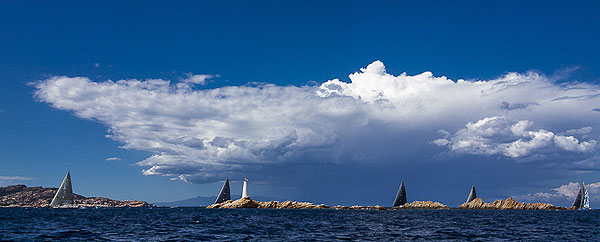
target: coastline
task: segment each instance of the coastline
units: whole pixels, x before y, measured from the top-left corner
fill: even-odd
[[[409,210],[414,209],[475,210],[574,210],[574,208],[561,207],[546,203],[528,203],[518,202],[512,198],[508,198],[504,200],[498,200],[488,203],[484,202],[481,198],[477,198],[468,203],[464,203],[456,207],[451,207],[439,202],[431,201],[415,201],[407,203],[402,206],[390,207],[365,205],[343,206],[341,205],[331,206],[323,204],[315,204],[308,202],[286,201],[282,202],[276,201],[256,201],[248,197],[235,200],[230,200],[220,203],[213,204],[205,207],[207,209],[230,209],[247,208],[270,209],[322,209],[345,210]],[[0,187],[0,207],[9,207],[38,208],[49,207],[50,202],[58,188],[30,187],[23,185],[11,185],[13,186]],[[86,197],[75,194],[73,207],[158,207],[144,201],[132,201],[128,200],[122,201],[101,197]]]
[[[323,204],[318,205],[307,202],[301,202],[287,201],[283,202],[275,201],[270,201],[266,202],[260,201],[255,201],[250,198],[246,197],[234,201],[230,200],[220,203],[213,204],[205,208],[210,209],[234,209],[247,208],[270,209],[323,209],[346,210],[402,210],[421,209],[444,210],[546,210],[550,211],[555,210],[575,210],[572,208],[567,208],[545,203],[520,203],[512,198],[508,198],[505,200],[497,200],[491,203],[485,203],[480,197],[468,203],[464,203],[455,208],[450,207],[439,202],[429,201],[413,201],[402,206],[392,207],[385,207],[377,205],[373,206],[361,206],[357,205],[351,206],[330,206]]]
[[[50,203],[58,188],[32,187],[28,187],[24,185],[12,185],[5,187],[0,187],[0,207],[11,207],[38,208],[49,207]],[[74,203],[71,207],[153,207],[155,206],[144,201],[128,200],[123,201],[100,197],[85,197],[74,193]]]

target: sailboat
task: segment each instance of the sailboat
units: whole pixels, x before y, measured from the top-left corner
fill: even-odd
[[[407,199],[406,194],[404,182],[402,181],[393,205],[393,207],[406,205],[405,204],[407,203]]]
[[[216,201],[215,199],[215,204],[224,202],[230,200],[231,200],[230,194],[230,190],[229,181],[227,177],[218,195]]]
[[[584,183],[583,181],[578,192],[578,193],[572,206],[573,207],[580,210],[590,210],[591,208],[589,204],[589,195]]]
[[[477,198],[476,191],[474,185],[473,185],[468,197],[466,203],[468,203],[472,201]]]
[[[68,171],[59,188],[53,199],[50,204],[50,207],[55,208],[75,208],[74,203],[74,193],[73,195],[71,180],[70,175],[70,171]]]

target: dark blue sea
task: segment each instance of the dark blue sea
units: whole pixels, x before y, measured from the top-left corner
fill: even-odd
[[[0,208],[0,240],[5,241],[204,241],[402,241],[410,240],[421,241],[575,241],[600,241],[600,211],[508,211],[486,210],[419,210],[385,211],[289,210],[245,209],[161,208],[113,208],[91,209]]]

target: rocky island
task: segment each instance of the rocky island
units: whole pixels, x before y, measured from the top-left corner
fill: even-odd
[[[22,185],[11,185],[13,186],[1,187],[0,190],[0,207],[48,207],[58,189],[59,188],[29,187]],[[152,207],[153,205],[143,201],[121,201],[100,197],[86,197],[76,194],[75,193],[74,202],[74,206],[85,207]]]
[[[406,205],[396,207],[392,207],[392,209],[450,209],[450,207],[441,203],[437,202],[429,201],[413,201],[413,202],[405,204]]]
[[[273,201],[265,202],[255,201],[248,197],[244,197],[234,201],[228,200],[221,203],[217,203],[206,207],[207,208],[258,208],[283,209],[325,209],[348,210],[387,210],[387,208],[378,205],[374,206],[343,206],[339,205],[335,206],[328,206],[323,204],[317,205],[312,203],[306,202],[284,201],[286,202]],[[451,208],[438,202],[426,201],[415,201],[404,206],[391,208],[394,209],[447,209]]]
[[[403,205],[390,208],[383,207],[378,205],[374,206],[343,206],[339,205],[335,206],[329,206],[322,204],[318,205],[307,202],[301,202],[287,201],[283,202],[275,201],[264,202],[260,201],[254,201],[248,197],[244,197],[234,201],[230,200],[220,203],[213,204],[205,208],[225,208],[229,209],[234,208],[256,208],[279,209],[325,209],[348,210],[385,210],[389,209],[393,210],[416,209],[454,209],[439,202],[427,201],[414,201]],[[457,209],[475,209],[473,210],[484,209],[513,210],[566,210],[569,208],[560,207],[545,203],[521,203],[511,198],[504,200],[497,200],[491,203],[486,203],[480,198],[476,198],[470,202],[461,204]]]
[[[248,197],[244,197],[234,201],[230,200],[225,201],[221,203],[217,203],[206,207],[207,208],[260,208],[283,209],[318,209],[329,208],[328,206],[321,204],[322,205],[317,205],[307,202],[300,202],[284,201],[286,202],[272,201],[267,202],[255,201]]]
[[[491,203],[485,203],[481,198],[477,198],[469,202],[461,204],[457,209],[485,209],[508,210],[565,210],[569,208],[567,208],[554,206],[554,205],[546,203],[520,203],[513,199],[514,198],[509,198],[505,200],[497,200]]]

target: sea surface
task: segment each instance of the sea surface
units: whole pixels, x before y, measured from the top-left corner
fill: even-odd
[[[0,241],[58,241],[62,240],[93,241],[343,241],[404,241],[408,240],[423,241],[441,240],[448,241],[600,241],[600,210],[584,211],[510,211],[488,210],[412,210],[390,211],[303,210],[239,209],[169,208],[121,208],[79,209],[19,208],[0,208]]]

